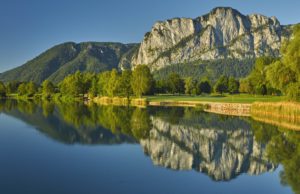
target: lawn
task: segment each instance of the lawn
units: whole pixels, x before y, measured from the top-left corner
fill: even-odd
[[[214,95],[208,96],[210,95],[204,96],[190,96],[182,95],[178,96],[172,95],[164,95],[148,96],[146,97],[148,101],[152,102],[171,101],[195,101],[216,102],[222,102],[243,103],[251,103],[259,101],[260,102],[275,102],[284,101],[285,97],[283,96],[268,96],[254,95],[242,94],[238,94],[236,95],[228,95],[218,96]]]

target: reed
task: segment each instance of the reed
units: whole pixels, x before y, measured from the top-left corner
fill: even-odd
[[[257,120],[268,123],[273,124],[287,128],[296,130],[300,130],[300,103],[292,102],[279,102],[275,103],[267,102],[256,102],[252,104],[251,109],[251,116],[256,120]]]
[[[97,104],[104,105],[108,105],[125,106],[129,106],[127,105],[134,106],[140,106],[142,107],[147,106],[148,103],[146,99],[144,98],[136,98],[130,99],[123,97],[96,97],[91,100],[91,101]]]

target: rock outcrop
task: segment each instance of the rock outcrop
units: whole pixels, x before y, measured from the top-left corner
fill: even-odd
[[[236,58],[240,59],[250,57],[257,57],[267,55],[278,57],[281,43],[290,36],[290,27],[280,25],[279,21],[274,17],[268,17],[258,14],[254,14],[246,16],[234,9],[225,7],[214,8],[210,13],[194,19],[186,18],[176,18],[165,21],[160,21],[155,24],[150,32],[146,33],[142,42],[138,50],[132,57],[132,65],[147,64],[153,69],[159,69],[171,64],[185,63],[189,63],[201,60],[209,60],[229,58]]]

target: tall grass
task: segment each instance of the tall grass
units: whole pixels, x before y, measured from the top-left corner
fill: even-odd
[[[292,102],[279,102],[275,103],[267,102],[256,102],[252,104],[251,109],[251,115],[254,119],[268,123],[269,123],[295,130],[300,130],[300,103]]]
[[[93,102],[97,104],[106,105],[126,106],[130,105],[133,106],[143,106],[141,107],[147,106],[148,102],[147,103],[147,99],[143,98],[136,98],[130,99],[122,97],[96,97],[92,99]]]

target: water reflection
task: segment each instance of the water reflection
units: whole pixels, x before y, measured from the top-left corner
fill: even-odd
[[[295,193],[300,193],[300,134],[296,132],[244,118],[216,115],[203,112],[194,108],[142,108],[87,105],[80,103],[55,103],[48,101],[19,101],[7,100],[0,103],[1,112],[19,119],[33,126],[42,133],[54,140],[67,144],[105,144],[140,143],[146,155],[150,157],[155,165],[176,170],[195,170],[206,174],[214,180],[219,181],[228,181],[243,173],[256,175],[275,170],[280,163],[284,167],[280,175],[282,185],[289,185]]]

